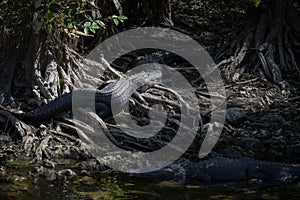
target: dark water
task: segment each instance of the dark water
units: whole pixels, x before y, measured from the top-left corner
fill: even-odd
[[[287,184],[279,186],[258,186],[254,183],[226,183],[209,185],[193,186],[185,186],[175,183],[163,182],[155,184],[147,180],[141,179],[119,174],[112,174],[106,175],[100,174],[94,177],[85,176],[65,177],[59,177],[55,180],[47,180],[47,177],[38,177],[30,176],[28,172],[24,173],[20,170],[9,170],[9,180],[1,179],[0,186],[0,200],[10,199],[23,200],[46,200],[81,199],[85,200],[110,199],[143,199],[147,200],[166,199],[178,199],[182,200],[205,199],[272,199],[300,199],[300,190],[297,184]]]

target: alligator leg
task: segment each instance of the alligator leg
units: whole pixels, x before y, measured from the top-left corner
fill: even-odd
[[[101,119],[105,119],[106,118],[110,115],[111,115],[111,110],[108,106],[103,103],[97,103],[96,101],[95,106],[96,112]]]
[[[134,92],[132,95],[133,99],[134,98],[139,102],[143,104],[148,106],[149,104],[147,102],[139,92]]]

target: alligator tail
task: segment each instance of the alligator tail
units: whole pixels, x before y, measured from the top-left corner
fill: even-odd
[[[59,98],[57,98],[41,108],[37,109],[33,111],[19,114],[13,114],[17,117],[25,121],[41,121],[46,120],[62,112],[64,112],[70,110],[72,107],[72,93],[68,93],[63,95]]]

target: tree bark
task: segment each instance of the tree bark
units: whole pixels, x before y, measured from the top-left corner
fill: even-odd
[[[141,23],[136,20],[144,19],[142,24],[151,25],[156,25],[173,26],[171,4],[170,0],[134,0],[132,1],[127,1],[124,3],[124,7],[125,15],[128,16],[130,22],[133,23]]]
[[[246,71],[255,72],[265,79],[270,80],[281,86],[283,92],[288,92],[288,85],[283,77],[288,73],[295,73],[300,75],[300,70],[295,57],[299,56],[298,45],[300,41],[299,34],[300,34],[299,27],[299,16],[290,0],[266,0],[261,3],[259,8],[255,10],[247,25],[246,29],[234,40],[231,46],[217,56],[217,60],[221,61],[220,64],[225,70],[227,77],[235,81]],[[250,63],[242,62],[247,59]]]

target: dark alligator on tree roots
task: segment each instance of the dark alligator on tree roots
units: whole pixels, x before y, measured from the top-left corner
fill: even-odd
[[[187,61],[178,55],[173,53],[162,50],[155,50],[157,51],[152,51],[148,52],[144,55],[142,55],[138,56],[131,61],[128,65],[130,68],[134,68],[135,67],[143,64],[156,63],[162,64],[170,66],[177,63],[183,64],[184,63],[188,63],[188,61]]]
[[[75,100],[78,102],[85,102],[95,98],[95,106],[97,114],[102,118],[104,118],[111,115],[112,109],[112,105],[113,107],[114,114],[119,113],[126,104],[131,96],[132,96],[142,103],[147,104],[147,103],[143,98],[136,90],[140,87],[146,85],[150,86],[158,82],[162,76],[162,72],[158,70],[150,70],[146,72],[142,72],[126,77],[124,77],[114,81],[109,81],[101,86],[97,89],[84,89],[78,90],[62,95],[43,107],[30,112],[18,114],[12,113],[16,116],[25,121],[42,121],[50,118],[55,116],[60,113],[71,110],[72,106],[73,98],[79,98]],[[75,94],[75,97],[72,96]]]
[[[253,179],[261,179],[261,180],[275,183],[288,181],[299,180],[300,174],[300,164],[289,164],[266,161],[261,161],[248,158],[233,159],[217,157],[207,160],[196,162],[182,160],[162,169],[152,172],[144,174],[135,174],[138,176],[144,176],[155,180],[164,181],[176,181],[184,183],[206,182],[219,181],[239,181]],[[98,89],[93,89],[79,90],[76,96],[81,101],[91,100],[92,95],[95,99],[95,107],[100,117],[105,117],[111,114],[111,105],[114,104],[114,111],[118,112],[124,107],[132,95],[141,102],[147,104],[140,94],[136,92],[136,89],[144,85],[152,85],[158,82],[162,75],[161,71],[155,70],[147,72],[143,72],[114,81],[110,81],[103,85]],[[61,96],[40,109],[27,113],[17,114],[19,118],[29,121],[39,121],[48,119],[62,112],[71,110],[72,106],[72,95],[75,93],[73,92]]]
[[[247,157],[237,159],[233,159],[221,157],[217,157],[197,162],[193,162],[186,160],[181,160],[162,169],[144,174],[135,174],[135,175],[149,178],[154,181],[173,181],[188,184],[192,183],[211,182],[218,181],[216,182],[229,181],[246,181],[252,179],[258,179],[271,184],[276,184],[284,182],[299,181],[300,177],[300,164],[289,164],[276,162],[255,160]]]

